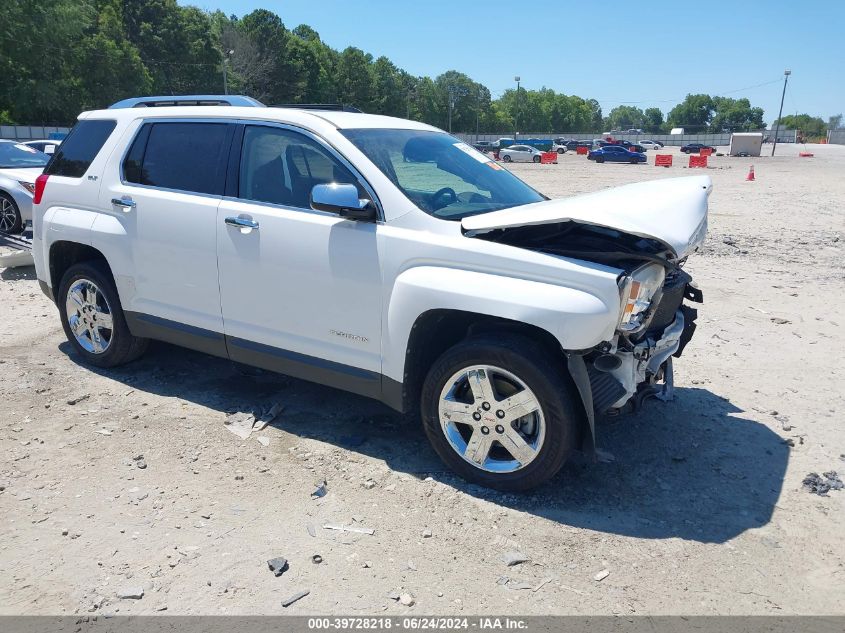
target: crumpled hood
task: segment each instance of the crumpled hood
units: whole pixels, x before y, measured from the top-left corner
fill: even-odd
[[[7,177],[14,180],[34,183],[37,177],[42,174],[44,167],[36,167],[34,168],[0,168],[0,177]]]
[[[462,219],[462,228],[469,234],[481,234],[492,230],[572,221],[615,229],[630,234],[659,240],[671,249],[678,258],[683,258],[703,242],[707,228],[707,201],[712,188],[710,176],[693,176],[635,183],[570,198],[550,200],[469,217]]]

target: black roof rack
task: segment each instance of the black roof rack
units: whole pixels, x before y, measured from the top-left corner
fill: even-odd
[[[357,113],[361,113],[362,111],[354,106],[342,104],[274,104],[269,107],[311,110],[336,111],[350,112]]]
[[[129,98],[112,104],[108,109],[115,109],[149,107],[192,106],[221,106],[264,107],[264,104],[253,98],[241,95],[181,95],[179,96],[153,96]]]

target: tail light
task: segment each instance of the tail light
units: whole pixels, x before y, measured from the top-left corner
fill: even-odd
[[[40,174],[36,179],[35,184],[35,188],[33,200],[33,204],[40,204],[42,199],[46,184],[49,177],[47,174]]]

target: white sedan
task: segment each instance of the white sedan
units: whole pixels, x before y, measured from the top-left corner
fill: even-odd
[[[664,148],[663,144],[654,141],[648,140],[641,141],[637,141],[639,145],[648,150],[655,150]]]
[[[523,145],[513,145],[499,151],[500,157],[504,162],[533,162],[537,163],[541,162],[542,152],[534,147]]]

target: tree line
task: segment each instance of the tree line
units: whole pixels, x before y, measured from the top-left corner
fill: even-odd
[[[0,0],[0,123],[71,123],[82,110],[102,108],[125,97],[153,94],[217,94],[224,91],[224,76],[229,92],[249,95],[267,104],[338,103],[353,105],[364,111],[419,120],[454,132],[593,132],[639,128],[651,133],[667,132],[671,127],[683,127],[689,132],[764,129],[763,110],[746,100],[690,94],[665,117],[660,109],[619,105],[604,116],[598,101],[543,88],[539,90],[510,89],[494,98],[488,88],[455,69],[433,78],[412,75],[384,56],[376,58],[355,46],[338,51],[325,44],[314,29],[304,24],[289,30],[277,14],[260,8],[242,17],[177,5],[176,0]]]

